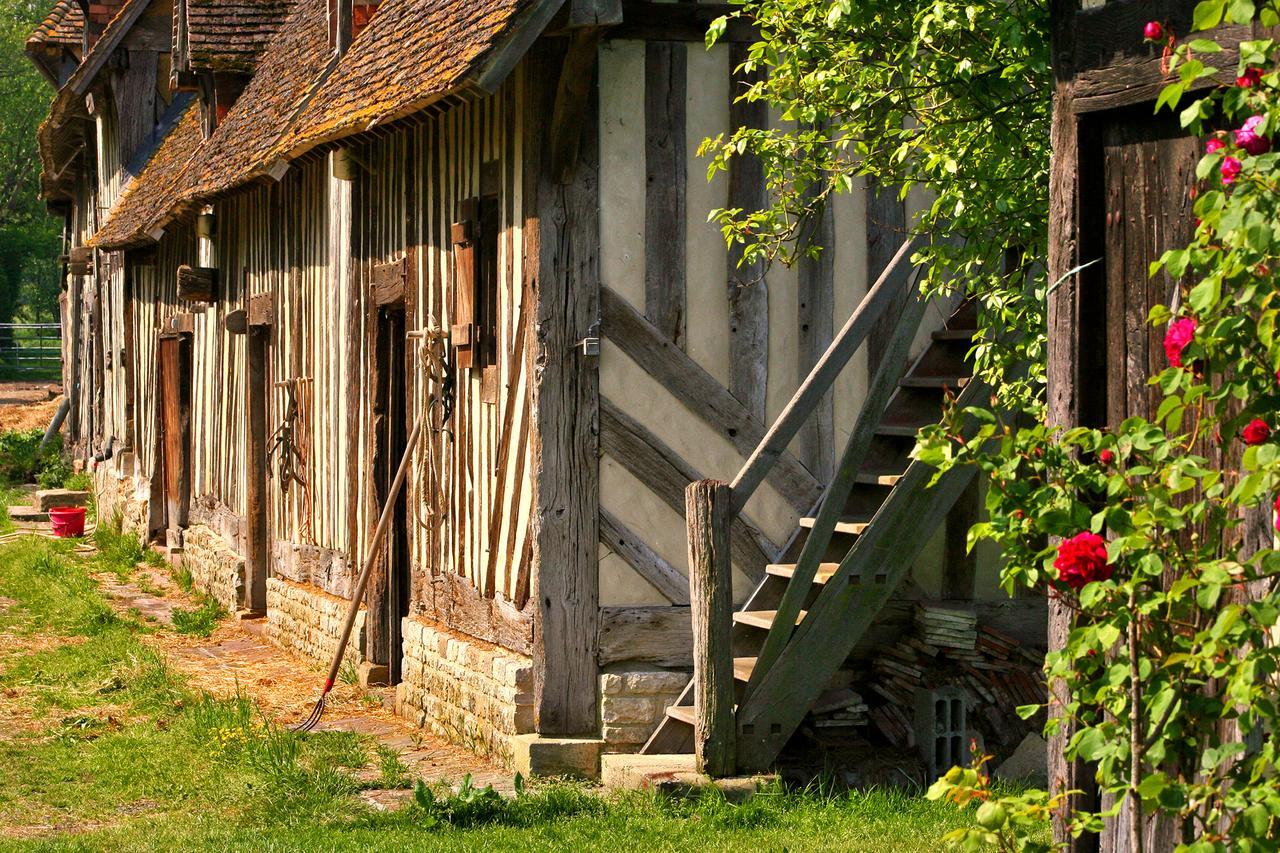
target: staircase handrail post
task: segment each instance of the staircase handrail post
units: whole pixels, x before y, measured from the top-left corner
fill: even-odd
[[[694,671],[695,755],[698,770],[714,778],[733,775],[736,759],[734,707],[735,695],[732,650],[732,567],[730,551],[730,537],[732,493],[728,484],[714,480],[699,480],[689,484],[686,490],[686,510]]]
[[[731,483],[734,516],[740,512],[833,384],[855,352],[859,349],[885,311],[917,279],[910,275],[899,275],[899,267],[917,242],[918,237],[907,237],[857,308],[817,362]]]

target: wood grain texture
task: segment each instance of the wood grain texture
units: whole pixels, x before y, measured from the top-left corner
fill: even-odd
[[[673,605],[689,605],[689,582],[684,575],[650,548],[643,539],[602,506],[600,522],[601,543],[618,555]]]
[[[645,150],[646,171],[645,216],[645,315],[659,332],[682,350],[686,348],[686,252],[687,206],[686,99],[687,53],[684,44],[654,41],[645,44]]]
[[[665,337],[623,298],[606,286],[601,289],[603,331],[606,336],[688,409],[711,427],[741,454],[748,455],[765,436],[765,426],[743,404],[703,368]],[[793,455],[784,453],[768,477],[770,483],[798,512],[807,513],[822,495],[822,485]]]
[[[671,668],[690,668],[692,664],[692,634],[690,609],[686,606],[653,606],[649,607],[605,607],[601,609],[599,629],[599,663],[601,667],[626,661],[648,663]]]
[[[728,271],[730,377],[729,390],[757,420],[765,421],[768,374],[768,289],[763,261],[743,263],[741,246],[735,245],[729,250]],[[752,212],[762,209],[768,202],[762,165],[756,158],[744,155],[734,158],[729,167],[728,208]],[[762,103],[738,100],[745,87],[758,80],[759,70],[749,73],[738,70],[748,55],[746,45],[731,44],[730,61],[734,76],[730,92],[730,127],[765,128],[768,121],[766,104]]]
[[[598,530],[599,508],[599,380],[596,360],[578,356],[577,342],[599,316],[599,247],[598,136],[594,89],[572,184],[559,185],[546,170],[544,117],[550,114],[561,57],[551,49],[535,49],[529,58],[525,120],[526,168],[538,177],[530,197],[525,197],[526,231],[537,230],[538,276],[533,288],[533,315],[531,391],[533,506],[532,517],[533,561],[532,596],[536,604],[534,670],[536,730],[546,735],[572,735],[597,731],[597,654],[599,607]]]
[[[806,255],[798,263],[797,325],[798,355],[798,371],[797,382],[801,382],[818,362],[833,339],[834,293],[834,260],[836,243],[833,214],[829,205],[822,205],[808,230],[807,241],[823,250],[816,259]],[[820,482],[828,482],[835,471],[835,441],[833,396],[830,392],[822,397],[797,437],[799,458]]]
[[[867,281],[875,281],[884,273],[902,242],[907,235],[905,206],[896,187],[869,187],[867,206]],[[868,374],[873,375],[880,363],[883,353],[893,333],[905,293],[891,302],[873,328],[868,338],[867,363]],[[901,264],[893,275],[895,281],[903,282],[910,269],[909,265]]]
[[[735,763],[735,730],[734,713],[735,691],[731,638],[733,605],[731,560],[729,550],[731,507],[729,485],[720,481],[701,480],[690,484],[686,491],[686,513],[694,671],[694,738],[697,769],[715,778],[732,775]]]

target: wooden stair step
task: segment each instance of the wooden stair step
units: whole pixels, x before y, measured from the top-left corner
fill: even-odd
[[[874,471],[862,471],[856,477],[857,484],[870,485],[887,486],[891,487],[896,486],[899,480],[904,476],[904,472]]]
[[[880,435],[900,437],[914,438],[921,428],[937,422],[931,420],[917,423],[901,424],[882,424],[877,427],[876,433]]]
[[[967,385],[971,377],[954,375],[948,376],[918,375],[903,378],[899,383],[901,387],[928,389],[961,389]]]
[[[871,522],[867,519],[847,517],[839,520],[836,524],[834,529],[836,533],[858,535],[862,534]],[[800,521],[800,526],[807,529],[812,529],[816,522],[816,517],[802,517]]]
[[[838,570],[840,563],[828,562],[820,564],[814,578],[814,584],[825,584]],[[774,576],[789,579],[793,578],[796,564],[771,564],[766,569],[767,573]]]
[[[943,329],[932,332],[932,339],[936,341],[948,341],[971,340],[976,332],[976,329]]]
[[[694,706],[690,705],[672,705],[667,707],[666,712],[666,716],[670,718],[687,724],[693,727],[694,723],[695,711]]]
[[[761,610],[759,611],[738,611],[733,614],[733,619],[735,623],[768,630],[771,627],[776,616],[776,610]],[[802,621],[807,612],[802,610],[797,616],[796,625]]]
[[[735,657],[733,660],[733,666],[734,676],[736,680],[744,683],[749,681],[755,666],[758,658],[754,657]]]

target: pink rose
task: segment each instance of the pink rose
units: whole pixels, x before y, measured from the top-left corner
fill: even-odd
[[[1064,541],[1059,545],[1058,554],[1054,561],[1054,566],[1058,571],[1060,581],[1069,587],[1078,591],[1091,582],[1110,579],[1112,575],[1112,568],[1107,562],[1106,544],[1102,537],[1094,533],[1086,531]]]
[[[1254,446],[1262,444],[1268,440],[1271,434],[1271,429],[1263,419],[1255,418],[1242,429],[1241,436],[1243,440],[1247,445]]]
[[[1220,151],[1226,147],[1225,143],[1218,137],[1212,137],[1206,141],[1205,146],[1206,154],[1213,154]]]
[[[1267,153],[1271,147],[1270,140],[1258,133],[1259,128],[1264,124],[1265,120],[1261,115],[1254,115],[1248,119],[1240,129],[1234,131],[1235,143],[1251,155],[1257,156]]]
[[[1251,88],[1256,85],[1261,81],[1262,73],[1261,69],[1254,67],[1245,69],[1244,73],[1236,78],[1236,86],[1242,88]]]
[[[1280,532],[1280,495],[1277,495],[1273,507],[1276,514],[1274,525],[1277,531]]]
[[[1144,25],[1143,31],[1144,39],[1150,42],[1157,42],[1162,40],[1164,36],[1164,29],[1161,23],[1154,21],[1150,21]]]
[[[1180,318],[1170,323],[1165,336],[1164,345],[1166,356],[1170,364],[1175,367],[1183,367],[1182,357],[1185,350],[1193,340],[1197,325],[1193,318]]]
[[[1220,168],[1221,177],[1223,185],[1229,185],[1235,182],[1239,175],[1242,169],[1242,165],[1239,159],[1229,155],[1224,158]]]

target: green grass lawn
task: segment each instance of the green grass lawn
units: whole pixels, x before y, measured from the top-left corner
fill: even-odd
[[[116,615],[103,600],[89,571],[128,572],[137,550],[108,537],[93,566],[75,557],[65,543],[28,540],[0,549],[0,596],[18,603],[0,607],[0,847],[64,850],[214,849],[277,850],[437,849],[538,850],[803,850],[934,851],[942,834],[971,820],[967,811],[893,791],[834,795],[768,793],[738,807],[713,797],[683,802],[646,795],[606,796],[590,788],[566,784],[531,786],[514,800],[481,790],[455,795],[449,788],[420,789],[403,809],[380,813],[358,797],[362,788],[404,787],[403,764],[370,742],[345,732],[296,735],[268,723],[247,701],[217,700],[190,690],[145,641],[147,625]]]

